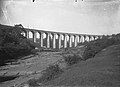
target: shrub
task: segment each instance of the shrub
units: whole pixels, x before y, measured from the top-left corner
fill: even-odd
[[[30,86],[34,87],[32,86],[40,86],[40,84],[44,84],[44,83],[49,81],[55,78],[64,71],[58,67],[60,66],[56,64],[53,65],[49,65],[46,69],[41,72],[42,74],[42,76],[41,77],[36,79],[34,78],[35,79],[31,79],[27,82]]]
[[[82,60],[81,56],[77,54],[72,54],[64,56],[64,59],[67,64],[67,65],[71,66],[71,65],[75,64],[81,60]]]
[[[60,65],[54,64],[56,65],[49,65],[42,73],[42,77],[38,80],[41,82],[45,82],[50,80],[54,78],[59,74],[63,72],[62,68],[61,70],[59,66]]]
[[[88,45],[84,52],[82,56],[85,61],[87,59],[95,56],[95,54],[96,54],[102,49],[98,46],[92,46],[94,45],[90,46],[92,45]]]

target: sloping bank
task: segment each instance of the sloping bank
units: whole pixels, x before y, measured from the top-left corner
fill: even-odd
[[[45,85],[71,85],[69,86],[73,85],[94,85],[94,84],[96,81],[95,79],[92,80],[88,78],[88,84],[87,84],[87,80],[83,79],[81,83],[82,84],[77,84],[76,82],[78,81],[79,83],[79,79],[77,78],[73,77],[75,72],[77,77],[79,77],[77,74],[79,75],[79,73],[82,75],[82,73],[91,71],[92,70],[93,72],[88,74],[90,74],[90,76],[95,75],[92,74],[95,71],[90,66],[94,66],[96,65],[91,65],[95,62],[94,60],[92,64],[91,62],[90,65],[87,61],[91,60],[91,61],[95,59],[88,59],[91,58],[96,58],[97,61],[97,58],[95,56],[99,54],[99,52],[107,47],[112,46],[110,45],[115,45],[120,44],[120,34],[116,34],[118,35],[113,35],[109,37],[106,36],[101,39],[96,40],[88,43],[83,43],[83,49],[79,48],[80,47],[74,48],[68,48],[61,50],[61,52],[62,53],[58,54],[62,56],[62,59],[57,61],[58,62],[52,62],[54,63],[49,65],[41,72],[43,73],[36,72],[36,71],[30,75],[29,74],[24,76],[20,79],[22,82],[22,79],[26,80],[26,81],[22,83],[24,84],[18,83],[22,85],[19,87],[24,87],[26,85],[33,86],[31,87]],[[69,78],[72,77],[71,80],[66,80],[68,79],[62,80],[63,79],[57,81],[61,83],[54,84],[54,79],[62,78],[60,77],[65,74],[66,75],[65,73],[70,70],[75,66],[79,65],[80,64],[84,64],[80,67],[84,66],[84,68],[82,68],[82,70],[78,69],[79,72],[78,74],[77,71],[77,70],[72,72],[73,74],[67,75],[69,76],[65,78]],[[27,64],[31,66],[29,67],[27,68],[34,66],[33,71],[38,69],[39,67],[35,68],[37,67],[35,66],[40,64],[36,64],[40,61],[36,61],[35,64]],[[105,85],[112,85],[112,84],[108,82],[109,83],[105,83]],[[88,63],[88,67],[91,69],[86,68],[87,63]],[[16,87],[20,85],[12,84]],[[86,74],[81,78],[83,78],[88,75]],[[11,82],[15,83],[17,81],[15,80]],[[11,44],[15,44],[14,43],[18,44],[18,42],[15,42]],[[68,81],[67,84],[63,83],[66,81]],[[61,56],[56,56],[56,58],[59,58]],[[103,56],[104,58],[104,54],[100,54]],[[49,56],[46,56],[46,58],[49,58]],[[40,57],[36,58],[38,59],[42,58]],[[29,77],[29,79],[26,79],[26,77]],[[74,84],[70,84],[71,81]],[[97,76],[97,75],[95,72],[94,74]],[[107,61],[103,62],[105,63],[106,62],[107,64]],[[90,84],[89,79],[91,82],[91,84]],[[101,79],[101,75],[100,73],[100,77]],[[33,59],[32,63],[34,61]],[[14,69],[13,67],[12,71]],[[99,64],[98,62],[96,63]],[[109,75],[108,78],[109,80]],[[53,53],[52,55],[54,55]],[[97,65],[99,66],[101,65]],[[118,64],[117,66],[119,66]],[[86,70],[88,69],[88,71]],[[83,72],[81,71],[85,71]],[[93,77],[89,77],[91,78]],[[93,81],[95,80],[95,82]],[[106,79],[105,81],[107,81]],[[53,80],[53,84],[52,82]],[[4,87],[6,87],[5,85]],[[79,62],[80,61],[82,62]],[[77,65],[74,65],[75,64]],[[99,70],[98,71],[99,73]]]
[[[7,64],[5,63],[12,61],[12,60],[16,60],[27,55],[33,54],[32,50],[35,49],[36,45],[35,47],[35,43],[33,43],[33,42],[29,40],[21,34],[22,32],[23,30],[24,32],[24,28],[15,27],[3,25],[0,24],[0,66],[3,66]]]
[[[53,79],[54,75],[59,75],[57,74],[63,73],[63,70],[60,69],[64,69],[65,70],[67,65],[64,60],[63,54],[65,56],[67,53],[67,56],[72,54],[70,53],[72,52],[76,53],[78,52],[80,56],[80,52],[83,53],[83,51],[81,51],[85,48],[83,46],[81,50],[80,48],[82,47],[78,47],[76,48],[68,48],[71,49],[71,52],[69,51],[65,51],[68,49],[62,49],[61,51],[57,52],[38,52],[38,55],[35,56],[30,58],[18,61],[19,63],[19,64],[8,66],[8,70],[7,67],[3,68],[4,69],[7,69],[6,70],[1,71],[1,76],[3,71],[4,76],[5,75],[9,75],[10,77],[10,74],[15,74],[19,75],[19,77],[13,80],[4,82],[1,84],[0,85],[2,85],[2,87],[12,86],[14,85],[15,87],[19,87],[19,85],[22,85],[27,83],[28,85],[29,83],[33,85],[33,83],[34,83],[34,86],[38,86],[39,85],[35,83],[38,82],[38,81],[35,80],[38,80],[38,78],[40,83],[40,79],[42,79],[42,82],[45,82],[51,79]],[[44,74],[43,78],[40,77],[43,77],[42,76],[43,72]],[[58,64],[59,66],[59,67],[57,66]],[[41,73],[42,70],[42,75]],[[35,81],[34,82],[33,82],[31,81]],[[23,85],[22,87],[24,87]],[[30,72],[32,73],[29,73]]]
[[[87,61],[82,61],[77,64],[72,66],[71,68],[67,70],[59,77],[44,84],[45,87],[45,85],[48,86],[64,86],[62,87],[67,86],[71,86],[71,87],[75,86],[79,86],[84,87],[82,86],[88,87],[86,86],[101,87],[119,87],[120,85],[120,77],[119,79],[120,75],[120,45],[115,45],[110,47],[109,47],[103,50],[94,57],[94,58],[86,60]]]
[[[115,66],[119,66],[118,62],[114,61],[114,59],[116,60],[118,60],[120,50],[118,49],[120,48],[119,46],[115,47],[115,50],[112,49],[112,48],[107,51],[108,52],[104,51],[103,53],[100,52],[104,49],[110,46],[120,44],[120,34],[116,34],[118,35],[106,36],[105,36],[101,39],[100,39],[84,44],[85,49],[81,57],[79,50],[75,52],[74,49],[65,49],[62,54],[64,59],[63,61],[67,64],[67,68],[63,69],[65,68],[58,67],[60,63],[50,65],[44,70],[41,77],[36,79],[32,79],[30,80],[26,83],[25,84],[35,87],[33,86],[43,86],[47,85],[48,86],[53,85],[57,86],[61,85],[70,86],[92,86],[97,85],[97,86],[101,85],[106,86],[112,86],[118,83],[120,79],[116,78],[120,75],[117,73],[118,71],[118,67],[117,68],[113,68],[112,64],[116,64]],[[115,54],[115,55],[113,54],[114,52]],[[114,57],[116,58],[112,59]],[[110,52],[112,51],[113,53]],[[100,66],[100,71],[99,69]],[[79,49],[78,47],[77,49]],[[110,58],[108,57],[112,57]],[[113,71],[117,71],[115,72]],[[114,49],[114,46],[113,47]],[[97,56],[98,55],[100,56]],[[91,58],[93,59],[90,59]],[[80,61],[82,62],[79,62]],[[75,64],[77,65],[74,65]],[[74,66],[71,66],[72,65]],[[115,81],[115,84],[114,83]],[[81,84],[78,84],[79,83]]]

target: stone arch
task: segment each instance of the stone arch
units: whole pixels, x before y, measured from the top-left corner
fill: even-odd
[[[67,46],[67,37],[68,35],[67,34],[63,34],[64,38],[64,48],[68,47]]]
[[[36,42],[39,43],[40,43],[40,35],[38,31],[36,33]]]
[[[39,31],[38,30],[39,36],[39,42],[41,47],[43,47],[43,41],[44,35],[43,37],[43,32]]]
[[[89,40],[92,41],[94,40],[93,36],[90,36],[91,39]]]
[[[64,36],[65,35],[61,34],[61,48],[65,47],[64,46]]]
[[[30,31],[29,31],[28,35],[29,33],[29,38],[28,39],[32,41],[33,41],[33,33],[34,32]]]
[[[53,42],[52,48],[56,48],[56,33],[51,33],[52,37],[52,42],[53,40],[52,44]]]
[[[74,35],[74,47],[76,47],[78,43],[77,44],[77,40],[78,36],[76,35]]]
[[[84,35],[81,35],[81,43],[85,42],[84,41]]]
[[[22,30],[21,35],[24,35],[22,36],[26,37],[26,33],[23,31]]]
[[[70,34],[68,34],[68,45],[67,43],[68,47],[72,47],[72,35]]]

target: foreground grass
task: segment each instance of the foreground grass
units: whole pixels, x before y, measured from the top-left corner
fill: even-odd
[[[103,51],[102,51],[95,56],[94,59],[89,59],[85,61],[81,61],[81,62],[75,65],[74,65],[69,69],[64,72],[60,77],[50,81],[43,85],[48,86],[50,85],[55,86],[72,86],[70,87],[75,86],[92,86],[109,87],[119,87],[120,83],[120,72],[119,74],[120,68],[120,45],[118,45],[116,46],[108,47],[108,48]]]

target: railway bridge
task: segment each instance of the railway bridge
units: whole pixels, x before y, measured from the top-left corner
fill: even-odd
[[[61,49],[59,48],[75,47],[80,43],[92,41],[97,39],[101,39],[102,37],[102,35],[97,35],[81,34],[70,33],[58,32],[48,31],[40,30],[32,29],[24,28],[24,30],[22,34],[26,37],[28,38],[26,39],[31,39],[33,42],[38,43],[39,43],[41,47],[52,48],[57,48]]]

